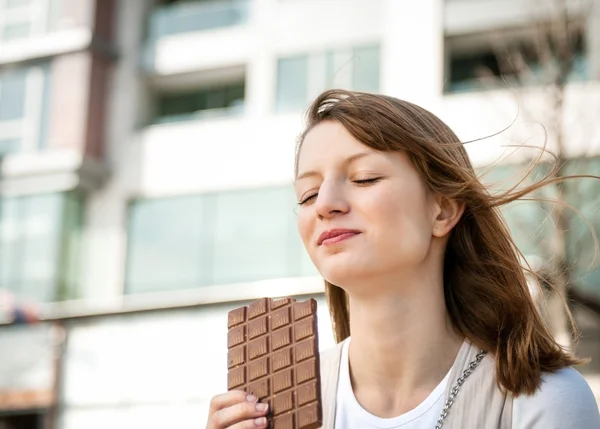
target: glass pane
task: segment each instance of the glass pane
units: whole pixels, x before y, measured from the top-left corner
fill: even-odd
[[[293,207],[288,204],[289,188],[265,189],[226,193],[217,195],[214,264],[215,283],[232,283],[274,278],[288,277],[291,273],[288,264],[290,243],[288,231],[293,217]]]
[[[327,88],[353,89],[353,80],[354,70],[359,61],[352,49],[340,49],[333,51],[328,51],[324,56],[324,66],[319,68],[314,66],[318,65],[313,62],[312,76],[310,77],[314,80],[314,73],[318,73],[323,74],[323,67],[325,70],[325,75],[324,77]],[[313,92],[313,98],[324,89],[320,87],[318,92]],[[317,55],[310,58],[320,57]]]
[[[0,210],[1,235],[0,272],[0,279],[6,287],[14,292],[18,297],[39,302],[55,301],[55,291],[57,268],[60,255],[60,235],[63,198],[61,194],[46,194],[28,197],[12,198],[3,198]]]
[[[300,109],[304,108],[308,100],[308,60],[307,56],[302,56],[298,57],[280,59],[278,63],[277,89],[276,100],[276,109],[280,112]]]
[[[600,237],[600,183],[593,179],[576,179],[567,183],[567,202],[579,210],[581,215],[566,208],[570,221],[569,230],[567,235],[568,245],[568,254],[573,270],[573,285],[582,291],[592,294],[600,301],[600,261],[595,254],[593,232]],[[575,174],[600,175],[600,159],[596,158],[572,160],[567,164],[567,174]],[[587,222],[591,223],[592,230]]]
[[[330,51],[325,54],[325,79],[327,88],[332,88],[336,87],[335,80],[337,69],[335,61],[334,53]]]
[[[501,212],[505,219],[516,243],[525,256],[537,256],[543,258],[548,237],[554,227],[546,212],[546,207],[535,201],[517,201],[501,208]],[[529,166],[525,165],[500,165],[486,172],[482,180],[485,184],[491,187],[492,193],[496,193],[508,189],[521,180],[528,170]],[[528,179],[523,185],[532,184]],[[538,170],[532,177],[535,181]]]
[[[354,54],[352,88],[354,90],[374,93],[379,91],[380,83],[380,50],[378,46],[365,47],[355,48],[353,54]]]
[[[14,120],[23,118],[24,113],[24,107],[26,91],[26,72],[22,70],[21,70],[0,74],[0,121]]]
[[[50,75],[52,71],[50,63],[46,63],[40,66],[43,73],[43,89],[41,103],[41,110],[39,120],[39,132],[38,149],[43,149],[47,146],[48,128],[50,116],[51,97],[52,93],[51,89],[51,84],[52,80]]]
[[[0,156],[18,151],[21,145],[21,140],[19,139],[9,139],[7,140],[0,140]]]
[[[216,28],[243,24],[247,21],[249,9],[247,1],[203,1],[194,0],[173,2],[155,7],[152,13],[150,24],[150,34],[152,38],[159,38],[175,34],[206,30]]]
[[[502,208],[502,213],[505,218],[514,239],[521,252],[527,257],[534,255],[540,257],[544,257],[544,246],[547,246],[548,236],[551,232],[552,223],[545,210],[543,205],[535,201],[518,201],[510,204],[506,207]]]
[[[19,223],[20,215],[18,209],[18,199],[14,198],[0,198],[0,288],[5,288],[9,290],[15,290],[19,283],[18,274],[18,262],[20,259],[20,252],[19,243],[20,227]]]
[[[26,22],[24,23],[19,23],[9,24],[5,25],[1,37],[2,41],[7,42],[26,38],[29,36],[31,29],[31,24]]]
[[[138,201],[130,205],[129,226],[129,244],[126,292],[131,293],[192,288],[207,284],[210,277],[208,261],[212,228],[208,222],[209,218],[206,214],[203,198],[198,196]]]
[[[241,84],[236,86],[232,86],[227,89],[227,107],[231,107],[242,106],[244,105],[245,95],[245,84]]]
[[[600,184],[595,179],[575,179],[564,183],[566,203],[580,211],[579,213],[566,207],[563,210],[567,220],[566,238],[567,264],[572,274],[572,286],[581,292],[592,294],[600,301],[600,260],[594,260],[595,256],[593,231],[600,236]],[[558,206],[555,202],[545,204],[535,201],[524,201],[510,204],[502,210],[515,240],[521,251],[527,256],[535,255],[541,258],[543,264],[552,254],[551,240],[557,230],[549,213]],[[508,189],[522,177],[526,170],[525,166],[518,165],[497,167],[490,171],[483,182],[495,185],[495,189]],[[568,160],[565,175],[577,174],[600,175],[600,158]],[[556,186],[550,185],[530,196],[555,199],[558,195]],[[535,174],[544,169],[541,165]]]
[[[206,96],[207,94],[206,101],[207,99],[206,106],[207,109],[213,109],[222,108],[226,106],[226,97],[225,99],[226,91],[220,88],[216,90],[207,91]]]
[[[209,110],[217,111],[218,110],[222,113],[239,113],[244,103],[244,99],[245,85],[243,81],[229,85],[219,87],[198,89],[183,93],[173,94],[163,94],[158,101],[158,115],[157,122],[172,122],[176,121],[197,119],[203,116]]]
[[[455,92],[466,91],[483,88],[491,82],[486,81],[485,83],[481,81],[484,76],[494,76],[498,77],[501,75],[499,63],[493,52],[485,51],[476,53],[456,55],[450,59],[449,70],[449,80],[447,83],[447,91]]]
[[[573,65],[567,81],[580,81],[588,79],[591,70],[589,62],[590,61],[589,54],[590,50],[586,44],[585,35],[581,33],[576,36],[576,40],[573,55]]]
[[[46,194],[22,199],[21,239],[23,248],[23,255],[20,275],[23,279],[19,293],[25,297],[43,302],[55,300],[59,258],[61,249],[60,244],[62,225],[62,215],[64,200],[64,194]]]
[[[62,300],[80,298],[79,294],[81,277],[82,250],[84,227],[84,203],[83,196],[76,192],[69,192],[65,197],[63,214],[62,243],[63,252],[59,270],[58,281],[57,299]]]

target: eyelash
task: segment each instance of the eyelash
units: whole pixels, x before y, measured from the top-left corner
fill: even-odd
[[[376,177],[376,178],[365,179],[361,180],[355,180],[352,182],[358,185],[363,185],[372,184],[377,182],[382,179],[380,177]],[[298,203],[298,205],[303,205],[305,204],[318,195],[318,193],[317,193],[310,195],[303,200]]]
[[[376,178],[365,179],[361,180],[357,180],[353,181],[355,183],[360,185],[363,184],[368,184],[375,183],[381,179],[380,177],[376,177]]]

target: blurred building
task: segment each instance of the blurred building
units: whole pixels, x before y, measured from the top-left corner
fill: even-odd
[[[499,74],[492,43],[498,32],[516,41],[530,30],[530,15],[520,0],[422,0],[410,3],[391,0],[0,0],[0,287],[13,293],[22,303],[36,302],[43,324],[2,326],[0,333],[0,423],[18,429],[49,427],[61,429],[204,427],[209,397],[225,389],[226,311],[263,296],[317,297],[320,305],[321,348],[334,344],[320,281],[296,234],[292,172],[296,139],[302,128],[302,113],[312,98],[328,86],[389,94],[416,102],[440,115],[466,140],[491,135],[506,127],[517,113],[513,94],[504,88],[479,92],[476,69],[483,64]],[[569,92],[568,112],[576,117],[582,105],[589,113],[600,107],[600,14],[597,8],[580,19],[581,49]],[[475,163],[482,166],[502,155],[497,139],[467,147]],[[600,154],[598,127],[581,143],[571,145],[572,153]],[[598,275],[588,278],[588,287],[600,281]],[[596,188],[583,191],[594,197]]]

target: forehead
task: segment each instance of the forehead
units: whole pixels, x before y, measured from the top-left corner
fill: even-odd
[[[374,149],[370,148],[362,143],[349,133],[347,129],[338,122],[334,121],[324,121],[311,129],[306,135],[301,145],[298,157],[298,168],[299,172],[304,166],[312,165],[318,162],[341,160],[358,152],[367,152],[378,153]]]

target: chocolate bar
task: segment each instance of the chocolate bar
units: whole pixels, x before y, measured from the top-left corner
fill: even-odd
[[[268,298],[263,298],[248,305],[229,311],[228,318],[228,390],[242,390],[254,395],[262,402],[269,404],[269,429],[314,429],[322,427],[322,410],[317,325],[317,302],[313,298],[299,303],[290,298],[275,300]]]

